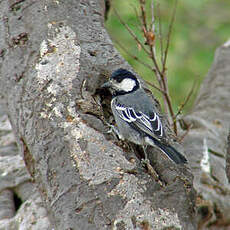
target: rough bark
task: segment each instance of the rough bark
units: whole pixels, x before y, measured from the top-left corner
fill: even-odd
[[[103,25],[104,11],[103,1],[84,0],[82,1],[0,1],[0,11],[3,18],[0,31],[4,38],[0,40],[1,50],[1,91],[7,106],[7,111],[28,171],[35,182],[48,211],[50,220],[56,229],[139,229],[147,228],[160,229],[167,227],[190,229],[195,229],[194,216],[194,191],[192,187],[192,176],[185,167],[178,168],[163,158],[158,164],[160,173],[164,172],[164,179],[168,184],[163,188],[140,166],[132,151],[126,152],[114,142],[114,138],[103,134],[105,127],[103,123],[102,109],[98,100],[100,96],[94,94],[109,73],[115,69],[121,67],[130,68],[115,50]],[[165,170],[163,164],[169,166]],[[132,156],[135,160],[128,161]]]
[[[226,158],[226,149],[227,137],[229,132],[230,110],[230,83],[229,79],[230,75],[230,42],[228,42],[216,50],[214,62],[208,74],[203,83],[201,88],[193,110],[189,115],[184,118],[185,123],[192,126],[188,134],[185,138],[183,144],[189,154],[187,155],[190,160],[190,163],[194,177],[194,186],[198,194],[197,205],[198,205],[199,221],[199,228],[209,226],[209,229],[225,229],[225,227],[230,225],[230,187],[227,179],[225,170]],[[229,163],[229,155],[227,155],[227,160]]]
[[[27,171],[22,157],[19,153],[11,126],[9,120],[6,115],[6,112],[3,106],[2,100],[0,100],[0,230],[14,230],[19,229],[23,230],[34,229],[39,229],[50,230],[51,226],[48,219],[46,209],[44,208],[39,194],[31,179],[32,179]]]
[[[227,149],[226,164],[226,173],[228,180],[229,183],[230,181],[230,133],[229,133],[227,141]]]
[[[121,67],[130,68],[113,47],[112,43],[103,25],[104,11],[103,1],[89,0],[83,1],[0,1],[0,10],[2,17],[0,32],[2,36],[0,40],[0,87],[17,142],[29,173],[36,185],[46,208],[52,225],[57,229],[162,229],[167,228],[196,229],[196,224],[194,207],[196,202],[195,192],[192,185],[192,176],[189,169],[183,167],[177,167],[152,149],[150,156],[152,162],[166,185],[162,188],[140,164],[134,152],[123,143],[118,142],[110,135],[105,134],[104,115],[101,103],[102,99],[107,104],[106,95],[97,94],[97,90],[106,77],[115,69]],[[224,135],[225,131],[219,130],[212,132],[215,111],[220,112],[223,130],[226,126],[227,118],[223,113],[224,107],[212,103],[211,96],[218,102],[223,99],[222,91],[226,91],[227,81],[212,68],[208,76],[199,98],[197,105],[191,115],[185,118],[186,123],[192,122],[196,124],[185,139],[186,153],[190,160],[195,178],[194,185],[199,193],[202,201],[213,198],[204,196],[208,187],[202,186],[201,173],[199,161],[202,157],[203,137],[207,137],[208,146],[216,135]],[[1,191],[10,196],[7,188],[11,191],[30,179],[26,173],[25,178],[17,184],[11,183],[6,186],[1,187]],[[31,194],[25,200],[34,200],[35,205],[30,211],[36,209],[39,202],[39,196],[34,194],[31,187]],[[209,147],[220,153],[224,147],[222,140]],[[216,162],[223,166],[224,159],[216,157],[211,162]],[[207,178],[211,178],[218,177],[219,170],[215,170],[214,177],[207,173]],[[9,208],[9,216],[14,215],[13,208]],[[221,79],[224,88],[217,84]],[[221,170],[220,182],[225,171]],[[216,195],[217,199],[222,200],[222,195]],[[18,192],[19,196],[23,196],[24,192]],[[213,94],[208,90],[211,85]],[[201,225],[204,222],[201,215]],[[209,104],[207,112],[205,106]],[[23,188],[15,191],[24,191]],[[181,150],[182,146],[176,146]],[[111,115],[107,113],[106,118]],[[210,115],[210,119],[205,118]]]

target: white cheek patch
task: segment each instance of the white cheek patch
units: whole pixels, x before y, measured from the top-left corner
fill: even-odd
[[[133,80],[129,78],[127,78],[123,80],[121,81],[123,82],[117,83],[114,85],[120,90],[126,91],[127,92],[132,91],[135,86],[136,86],[136,82]]]

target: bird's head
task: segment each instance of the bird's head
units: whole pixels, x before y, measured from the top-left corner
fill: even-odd
[[[114,95],[123,95],[132,92],[136,90],[140,87],[140,84],[137,78],[129,71],[125,69],[119,69],[115,71],[114,71],[111,76],[109,81],[103,84],[102,87],[103,88],[110,88],[113,92]]]

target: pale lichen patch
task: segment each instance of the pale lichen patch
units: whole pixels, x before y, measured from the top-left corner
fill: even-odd
[[[81,47],[76,42],[76,34],[72,29],[63,22],[59,23],[54,22],[47,24],[49,39],[43,40],[40,46],[40,59],[35,68],[37,71],[37,80],[42,89],[45,85],[49,96],[44,105],[43,108],[39,115],[44,119],[56,120],[58,126],[67,130],[66,139],[71,140],[69,139],[75,140],[77,146],[77,140],[82,136],[74,124],[76,124],[79,120],[78,114],[73,112],[75,104],[71,99],[69,93],[72,88],[72,82],[77,76],[80,66],[80,59]],[[72,146],[70,149],[72,158],[76,159],[75,153],[76,147]],[[65,115],[69,112],[73,118],[72,122],[68,122]],[[61,96],[67,94],[67,98],[63,103]]]
[[[210,174],[211,170],[210,162],[210,158],[208,148],[207,142],[206,138],[204,138],[203,143],[203,156],[201,160],[200,164],[202,171],[208,174]]]
[[[57,29],[57,25],[49,22],[48,27],[48,33],[52,38],[46,39],[48,40],[43,40],[40,46],[40,59],[35,68],[37,71],[37,78],[39,85],[44,86],[49,82],[47,89],[47,91],[50,95],[49,100],[47,100],[42,112],[40,114],[42,118],[52,118],[52,116],[56,116],[64,119],[63,112],[66,106],[61,101],[56,99],[59,95],[67,94],[72,88],[72,82],[76,77],[80,67],[80,56],[81,50],[80,46],[76,44],[76,35],[74,31],[69,27],[63,23]],[[59,125],[62,126],[61,122]],[[51,107],[52,113],[50,110]]]
[[[46,88],[47,96],[44,107],[40,114],[43,119],[49,119],[56,122],[56,125],[64,129],[66,143],[69,143],[70,156],[73,160],[73,164],[78,170],[83,178],[89,181],[90,184],[99,184],[104,182],[113,178],[120,178],[121,174],[115,170],[119,167],[123,167],[127,169],[132,169],[135,165],[128,162],[122,154],[122,151],[111,143],[105,140],[104,135],[91,128],[81,120],[80,116],[76,111],[76,104],[69,93],[72,89],[72,81],[77,77],[80,66],[80,57],[81,49],[79,45],[77,45],[75,32],[63,23],[52,23],[54,22],[48,24],[48,33],[50,38],[41,43],[40,52],[40,58],[39,62],[36,66],[38,83],[42,88]],[[81,148],[85,145],[85,149]],[[102,144],[104,148],[102,151]]]
[[[47,55],[48,49],[48,42],[45,40],[43,40],[40,46],[40,57],[44,57],[45,55],[46,53]]]
[[[114,223],[113,230],[119,229],[120,222],[121,224],[122,222],[126,229],[143,229],[143,223],[147,224],[150,227],[146,229],[161,229],[168,228],[173,226],[178,229],[182,229],[177,213],[172,210],[166,209],[160,209],[160,208],[156,210],[152,208],[151,202],[145,201],[143,197],[143,193],[146,188],[144,184],[140,185],[138,179],[133,175],[127,175],[125,173],[120,183],[108,194],[111,196],[119,195],[128,200],[124,208],[118,213]],[[132,220],[134,216],[136,221],[135,227]],[[128,185],[132,184],[132,186]]]

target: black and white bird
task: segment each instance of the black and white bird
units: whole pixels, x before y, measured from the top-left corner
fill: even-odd
[[[118,128],[117,133],[120,139],[125,140],[125,139],[136,144],[146,147],[147,145],[156,146],[164,153],[173,161],[178,164],[182,164],[187,162],[186,158],[174,148],[170,145],[164,142],[165,134],[162,123],[155,107],[151,100],[142,88],[140,83],[138,79],[129,71],[125,69],[118,69],[111,74],[110,80],[102,85],[102,88],[110,88],[113,96],[111,103],[111,108]]]

